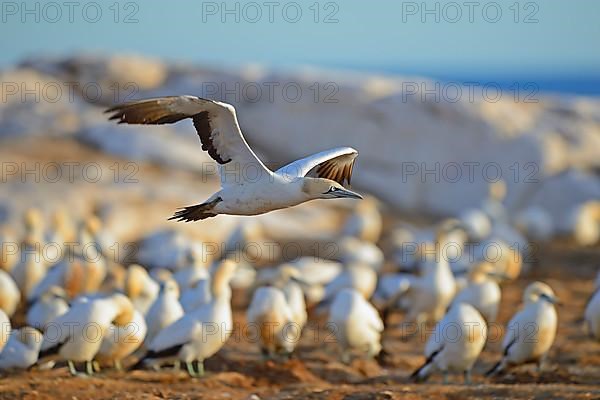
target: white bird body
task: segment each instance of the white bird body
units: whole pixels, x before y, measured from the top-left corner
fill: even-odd
[[[30,292],[32,292],[36,285],[43,280],[47,272],[47,264],[39,250],[40,243],[35,244],[25,244],[21,253],[21,258],[11,271],[11,274],[21,293],[26,298],[28,298]]]
[[[11,324],[9,319],[5,312],[0,309],[0,352],[1,352],[9,338],[9,335],[11,331]]]
[[[249,147],[241,132],[234,107],[229,104],[190,96],[171,96],[137,101],[113,107],[106,111],[111,114],[110,119],[129,124],[158,124],[173,123],[187,118],[191,118],[202,143],[202,147],[220,165],[221,189],[202,204],[187,207],[175,213],[171,219],[188,222],[200,220],[221,214],[242,215],[255,215],[296,205],[316,198],[362,198],[358,194],[342,187],[343,181],[350,182],[353,164],[358,152],[352,148],[346,147],[326,151],[295,161],[276,171],[272,171],[266,167]],[[312,170],[316,170],[317,178],[306,177]]]
[[[212,297],[211,292],[211,281],[210,276],[196,282],[194,286],[187,289],[183,292],[180,298],[180,303],[183,308],[184,312],[189,312],[194,310],[205,304],[208,304],[211,300]]]
[[[6,345],[0,354],[0,370],[26,369],[37,363],[39,351],[42,343],[42,334],[38,331],[30,327],[18,329],[11,332],[10,337]]]
[[[342,350],[342,360],[348,363],[351,350],[358,350],[366,353],[371,357],[377,355],[381,350],[381,335],[384,329],[383,323],[377,311],[361,294],[354,290],[349,288],[339,291],[330,307],[329,319],[329,323],[335,334],[338,344]]]
[[[331,300],[341,290],[345,288],[351,288],[357,291],[366,299],[370,299],[377,285],[377,274],[370,266],[360,263],[355,263],[349,265],[330,282],[326,285],[325,290],[324,300]]]
[[[45,331],[47,324],[51,321],[64,314],[69,310],[69,306],[66,300],[66,294],[62,288],[57,287],[53,287],[38,299],[28,311],[26,317],[27,324],[43,332]]]
[[[596,340],[600,341],[600,290],[596,289],[594,293],[586,306],[584,316],[589,332]]]
[[[230,260],[225,260],[218,266],[212,281],[212,298],[210,303],[206,304],[191,312],[186,314],[172,324],[160,331],[147,347],[151,351],[142,362],[158,365],[172,361],[179,360],[187,364],[190,375],[203,374],[203,361],[217,352],[225,343],[232,333],[233,327],[231,304],[231,291],[229,284],[235,272],[236,264]],[[201,371],[192,373],[191,366],[192,361],[198,361]]]
[[[447,251],[452,249],[454,245],[461,242],[463,232],[457,229],[457,223],[453,220],[448,220],[439,227],[434,259],[425,259],[422,274],[411,279],[396,279],[395,283],[399,285],[399,291],[387,300],[388,306],[394,305],[398,300],[403,308],[408,309],[407,321],[417,323],[419,327],[426,322],[437,322],[443,317],[456,292],[456,283],[448,261]]]
[[[413,373],[413,377],[423,381],[433,372],[437,370],[442,372],[446,381],[448,372],[464,372],[466,381],[470,381],[470,371],[485,345],[487,334],[487,325],[480,313],[471,305],[463,303],[455,303],[449,310],[444,317],[436,326],[425,347],[425,355],[427,360],[423,366]]]
[[[381,214],[378,208],[376,199],[372,197],[368,197],[357,205],[355,209],[345,222],[342,232],[342,236],[353,236],[363,241],[367,241],[375,244],[379,239],[381,235],[383,223]]]
[[[97,299],[79,298],[75,301],[69,311],[48,323],[41,349],[41,354],[48,355],[57,354],[63,360],[79,362],[91,362],[99,350],[104,336],[112,323],[125,327],[132,320],[134,307],[126,296],[120,294],[116,294],[109,297]]]
[[[130,322],[123,326],[118,326],[111,324],[103,338],[100,348],[94,359],[103,364],[111,363],[120,368],[120,361],[135,352],[143,343],[147,333],[147,326],[143,315],[138,310],[134,310],[133,317]]]
[[[258,332],[261,347],[265,353],[273,356],[281,352],[290,353],[292,352],[299,338],[300,330],[297,326],[294,326],[293,315],[290,307],[283,291],[275,287],[268,286],[258,288],[254,293],[251,302],[247,311],[247,321],[249,325],[254,325]]]
[[[16,283],[8,273],[0,269],[0,310],[2,310],[11,318],[15,312],[20,301],[21,295]]]
[[[133,264],[128,267],[125,280],[125,293],[131,300],[135,308],[144,314],[146,314],[158,295],[160,288],[158,283],[151,278],[146,269],[139,265]]]
[[[177,285],[174,280],[168,280],[162,283],[160,293],[146,314],[147,328],[147,333],[146,340],[149,344],[159,332],[179,319],[184,315],[184,310],[179,301],[179,290]]]
[[[376,271],[380,271],[383,266],[384,260],[384,255],[381,249],[371,242],[360,240],[354,237],[346,237],[339,240],[337,251],[339,254],[337,258],[344,264],[359,263],[367,264]]]
[[[501,290],[497,282],[486,275],[494,272],[494,266],[486,262],[482,262],[475,266],[471,270],[465,287],[460,290],[453,300],[453,303],[464,303],[469,304],[477,309],[488,323],[494,323],[497,316],[501,298]]]
[[[296,282],[290,281],[285,284],[282,289],[292,314],[292,320],[300,330],[304,328],[308,318],[307,313],[305,297],[301,287]]]
[[[537,362],[541,364],[554,341],[557,329],[557,315],[554,305],[557,301],[553,291],[549,286],[541,282],[534,282],[527,287],[524,294],[524,307],[512,317],[507,326],[505,336],[503,340],[503,358],[487,374],[492,375],[510,366],[531,362]]]

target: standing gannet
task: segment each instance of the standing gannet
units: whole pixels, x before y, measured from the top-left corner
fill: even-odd
[[[0,229],[0,251],[1,255],[0,260],[0,269],[10,273],[19,260],[19,244],[10,230],[6,228],[2,228],[4,229]]]
[[[377,200],[371,196],[367,196],[364,201],[360,201],[346,221],[342,229],[342,236],[353,236],[363,241],[367,241],[375,244],[379,239],[381,235],[383,223],[383,220],[377,204]]]
[[[341,358],[344,363],[350,362],[351,351],[356,350],[366,352],[369,357],[373,357],[379,354],[381,350],[381,335],[384,329],[383,323],[376,309],[358,292],[352,289],[347,288],[341,290],[336,296],[330,307],[328,323],[332,325],[338,344],[342,351]]]
[[[151,343],[154,338],[161,330],[170,325],[179,319],[184,315],[184,310],[179,301],[179,288],[176,282],[172,278],[161,283],[159,295],[153,303],[146,315],[147,329],[148,330],[146,338],[147,343]]]
[[[595,283],[595,289],[588,302],[584,314],[584,319],[587,326],[588,332],[595,339],[600,341],[600,271],[597,275]]]
[[[135,310],[130,300],[124,294],[114,294],[108,297],[93,299],[82,297],[76,299],[68,312],[48,323],[46,329],[40,353],[40,361],[45,361],[55,357],[68,361],[69,371],[74,375],[78,374],[73,362],[85,362],[87,374],[93,374],[92,361],[100,349],[104,337],[112,324],[119,326],[127,326],[132,320]]]
[[[0,269],[0,310],[2,310],[11,318],[15,312],[20,301],[21,295],[16,283],[10,275],[5,271]]]
[[[407,322],[418,323],[418,328],[421,328],[421,324],[428,322],[437,322],[443,317],[448,306],[454,297],[456,289],[455,280],[449,264],[447,252],[456,246],[460,246],[453,237],[460,236],[455,232],[462,229],[456,220],[447,220],[439,227],[437,233],[437,240],[434,251],[435,257],[424,262],[423,275],[401,280],[399,287],[399,291],[387,300],[388,307],[394,306],[399,299],[408,310]]]
[[[9,338],[9,336],[11,329],[11,325],[10,321],[8,317],[4,311],[0,310],[0,352],[1,352]]]
[[[481,314],[471,305],[464,303],[454,303],[441,321],[437,324],[426,345],[425,350],[426,362],[410,376],[419,381],[426,380],[434,371],[442,371],[444,383],[448,383],[448,372],[459,372],[464,374],[465,383],[470,383],[471,370],[485,344],[487,335],[487,325]]]
[[[122,360],[136,351],[141,346],[145,339],[147,331],[147,326],[144,317],[138,310],[134,310],[132,320],[124,326],[119,326],[111,324],[106,333],[102,339],[102,343],[98,352],[94,358],[100,365],[112,364],[117,371],[122,371]]]
[[[170,219],[187,222],[200,220],[221,214],[244,215],[255,215],[293,206],[315,199],[348,198],[362,198],[360,195],[343,187],[344,181],[350,183],[353,166],[358,152],[348,146],[318,153],[291,163],[273,172],[264,165],[249,147],[241,132],[234,107],[226,103],[204,99],[193,96],[172,96],[131,102],[110,108],[106,112],[111,114],[110,119],[129,124],[169,124],[188,118],[192,120],[202,143],[202,147],[221,167],[220,172],[222,189],[203,203],[183,208],[175,213]],[[314,169],[316,173],[317,178],[310,178],[306,175]]]
[[[145,268],[137,264],[132,264],[127,269],[125,279],[125,294],[130,298],[133,303],[135,308],[144,314],[146,314],[158,295],[160,288],[158,283],[152,279]]]
[[[337,293],[344,288],[352,288],[361,294],[366,300],[370,299],[377,286],[377,274],[370,266],[362,263],[353,263],[346,266],[344,270],[330,282],[325,286],[324,301],[332,301]]]
[[[53,286],[44,293],[39,298],[28,311],[26,317],[27,324],[43,332],[44,332],[49,322],[66,313],[69,309],[66,292],[61,287]]]
[[[496,272],[494,266],[486,261],[482,261],[473,266],[469,272],[467,285],[453,298],[453,303],[464,303],[469,304],[477,309],[488,323],[493,323],[496,319],[501,298],[501,290],[497,282],[492,278],[496,276]]]
[[[0,354],[0,370],[7,370],[26,369],[37,363],[39,351],[42,343],[43,336],[40,331],[28,326],[19,329],[13,330],[6,345]]]
[[[269,357],[273,357],[279,354],[288,354],[292,353],[298,341],[301,328],[295,325],[293,319],[292,311],[282,290],[276,287],[270,286],[264,286],[257,289],[253,295],[247,313],[247,323],[255,329],[258,333],[259,345],[264,356]]]
[[[31,327],[27,326],[20,329],[17,329],[11,332],[10,337],[5,347],[0,353],[0,370],[26,369],[37,363],[39,351],[42,343],[43,336],[39,331]]]
[[[550,286],[541,282],[534,282],[527,287],[523,296],[524,308],[514,315],[507,325],[506,332],[503,342],[503,358],[486,374],[491,377],[509,367],[529,362],[537,362],[540,371],[547,354],[554,341],[557,329],[557,314],[554,306],[558,301]]]
[[[193,377],[202,376],[204,372],[204,360],[217,352],[225,343],[233,331],[233,325],[231,303],[231,289],[229,284],[234,275],[237,265],[231,260],[224,260],[219,265],[212,279],[212,297],[210,302],[187,314],[161,331],[148,346],[149,352],[138,364],[161,365],[165,363],[180,361],[185,363],[189,374]],[[193,362],[198,362],[198,371],[193,370]]]

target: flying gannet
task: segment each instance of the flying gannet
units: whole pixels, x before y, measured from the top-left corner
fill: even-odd
[[[534,282],[527,287],[523,296],[524,308],[514,315],[507,325],[506,334],[503,340],[503,358],[485,375],[492,376],[510,367],[529,362],[537,362],[540,371],[548,352],[554,341],[557,329],[557,314],[554,306],[558,300],[550,286],[541,282]]]
[[[314,199],[349,198],[362,198],[360,195],[343,187],[344,181],[350,183],[354,162],[358,152],[351,147],[343,147],[321,152],[293,162],[275,171],[271,171],[255,154],[248,145],[241,132],[234,107],[226,103],[204,99],[193,96],[172,96],[136,101],[115,106],[107,110],[111,120],[129,124],[171,124],[187,118],[191,118],[202,143],[202,148],[220,165],[221,189],[201,204],[186,207],[176,212],[170,219],[187,222],[201,220],[221,214],[242,215],[255,215],[293,206]],[[315,169],[316,178],[306,176]]]
[[[471,370],[485,344],[487,335],[487,325],[481,314],[471,305],[464,303],[457,303],[452,305],[444,317],[436,326],[425,347],[425,355],[427,359],[423,365],[413,373],[411,377],[419,382],[425,380],[435,371],[442,371],[444,383],[448,383],[448,372],[459,372],[464,374],[465,383],[470,383]]]

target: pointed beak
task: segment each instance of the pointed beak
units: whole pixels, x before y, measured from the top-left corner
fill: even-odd
[[[350,190],[346,189],[342,189],[344,190],[338,190],[336,194],[337,194],[337,197],[342,198],[348,198],[359,199],[363,199],[363,197],[359,194]]]
[[[550,296],[545,294],[543,294],[539,297],[545,298],[544,299],[552,304],[558,305],[562,305],[562,304],[558,298],[554,296]]]

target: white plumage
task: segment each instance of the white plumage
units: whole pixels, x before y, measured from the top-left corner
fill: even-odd
[[[585,310],[584,315],[585,322],[587,326],[588,332],[592,337],[599,341],[600,341],[600,277],[600,273],[598,273],[595,283],[595,290],[589,300]]]
[[[38,301],[35,302],[28,311],[26,317],[27,324],[43,332],[45,331],[47,324],[51,321],[64,314],[69,310],[69,306],[66,300],[66,293],[61,287],[53,286],[46,293],[42,294]]]
[[[383,323],[376,309],[358,292],[349,288],[340,290],[336,296],[330,307],[329,318],[329,326],[334,332],[338,344],[342,351],[342,361],[349,362],[351,353],[354,350],[364,352],[370,357],[377,355],[381,350],[381,335],[384,329]]]
[[[159,292],[159,284],[151,278],[146,269],[141,266],[136,264],[131,264],[127,270],[125,280],[125,293],[131,300],[135,308],[145,315],[157,297]]]
[[[314,199],[345,198],[362,198],[361,196],[343,187],[344,181],[350,182],[354,161],[358,153],[355,149],[344,147],[321,152],[293,162],[274,172],[265,166],[249,147],[241,132],[234,107],[229,104],[190,96],[172,96],[132,102],[116,106],[106,111],[111,114],[110,119],[117,120],[121,123],[138,124],[158,124],[173,123],[188,118],[192,120],[202,143],[202,147],[221,167],[221,189],[202,204],[187,207],[177,212],[171,219],[188,222],[200,220],[220,214],[247,215],[254,215],[292,206]],[[314,169],[317,178],[306,177]]]
[[[10,337],[5,347],[0,353],[0,370],[26,369],[37,363],[39,351],[42,343],[42,333],[31,327],[25,327],[11,332]]]
[[[554,341],[557,328],[557,315],[554,305],[557,301],[555,294],[547,284],[540,282],[534,282],[527,287],[523,295],[524,307],[513,316],[506,328],[506,332],[503,342],[503,357],[487,374],[494,375],[512,366],[530,362],[537,362],[540,368],[546,356]]]
[[[11,318],[15,312],[20,301],[21,295],[17,285],[9,274],[3,270],[0,269],[0,310],[2,310]]]
[[[261,348],[264,353],[272,357],[280,353],[284,353],[288,354],[292,352],[299,338],[300,332],[300,328],[295,326],[291,309],[282,290],[275,287],[260,287],[254,293],[251,302],[247,311],[247,322],[252,328],[257,330]]]
[[[169,279],[161,284],[161,289],[158,296],[146,314],[147,328],[146,340],[149,344],[160,331],[182,317],[184,315],[184,311],[178,299],[179,295],[179,289],[175,280]]]
[[[495,272],[494,266],[487,262],[481,262],[473,266],[469,274],[467,284],[454,298],[453,303],[463,303],[470,304],[478,310],[488,323],[494,323],[497,316],[501,298],[501,290],[497,282],[489,277],[494,276]]]
[[[237,265],[232,260],[225,260],[218,266],[212,281],[212,298],[210,302],[187,314],[161,331],[148,346],[150,352],[142,362],[146,362],[156,365],[179,360],[185,363],[191,376],[203,375],[203,361],[217,352],[224,344],[232,333],[233,326],[231,304],[231,291],[229,283],[233,276]],[[198,362],[198,371],[194,371],[192,364],[194,360]]]
[[[457,303],[452,306],[444,317],[437,325],[428,340],[425,349],[426,363],[413,373],[412,377],[418,380],[426,380],[434,371],[442,371],[445,383],[449,372],[454,372],[464,373],[465,383],[469,383],[471,370],[485,344],[487,335],[487,325],[480,313],[471,305],[463,303]]]
[[[89,299],[84,297],[76,299],[68,312],[48,323],[41,349],[40,357],[58,357],[69,362],[70,370],[72,374],[76,373],[72,362],[86,362],[88,375],[92,373],[91,362],[99,350],[104,336],[111,325],[126,326],[133,319],[134,308],[130,300],[122,294],[115,294],[105,298]]]
[[[122,369],[121,361],[134,352],[143,344],[147,331],[147,326],[143,315],[138,310],[134,310],[132,320],[125,325],[119,326],[111,324],[104,336],[99,350],[95,357],[98,362],[102,364],[112,364],[118,370]]]
[[[11,332],[11,325],[10,321],[8,317],[4,311],[0,310],[0,353],[8,340],[10,332]]]

